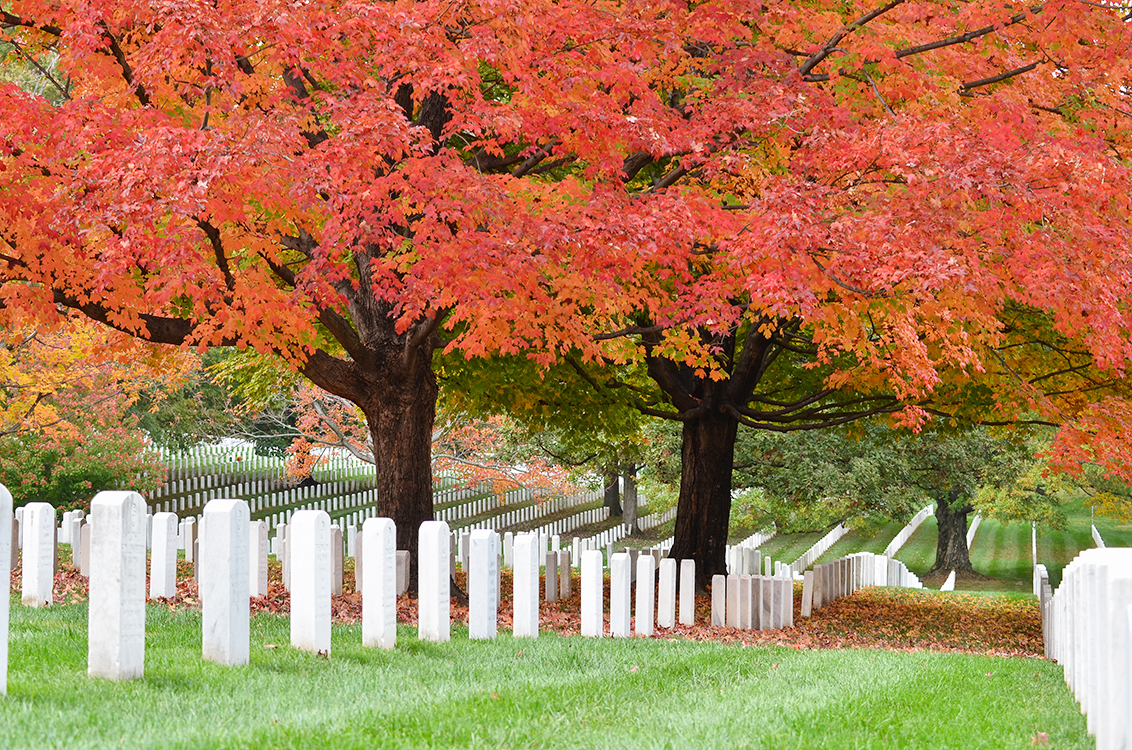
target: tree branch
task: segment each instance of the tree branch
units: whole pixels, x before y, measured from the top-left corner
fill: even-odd
[[[815,53],[808,58],[799,68],[800,75],[804,77],[808,76],[815,66],[833,52],[842,39],[881,15],[902,4],[905,0],[892,0],[888,3],[866,14],[837,32]]]
[[[969,42],[998,30],[1021,22],[1027,18],[1029,14],[1024,12],[1010,17],[1006,22],[1000,25],[989,25],[963,34],[924,44],[901,49],[894,52],[897,59],[957,44]],[[1042,11],[1043,5],[1030,6],[1030,13],[1036,14]]]
[[[1040,61],[993,76],[970,82],[963,83],[960,87],[960,91],[961,95],[971,95],[966,93],[971,89],[992,84],[1009,79],[1033,70],[1038,67]]]

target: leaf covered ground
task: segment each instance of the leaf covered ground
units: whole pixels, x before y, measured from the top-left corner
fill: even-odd
[[[869,588],[838,600],[805,618],[800,617],[801,585],[796,583],[794,601],[794,627],[769,632],[710,627],[710,595],[697,596],[696,625],[655,630],[653,637],[734,643],[744,645],[771,644],[802,649],[871,648],[911,651],[947,651],[999,656],[1042,656],[1041,619],[1036,601],[1026,596],[996,596],[891,588]],[[575,573],[571,598],[541,605],[540,630],[569,635],[580,633],[579,579]],[[332,619],[345,624],[361,622],[361,596],[353,588],[352,564],[348,561],[343,595],[332,597]],[[87,580],[62,559],[55,583],[55,601],[63,604],[86,600],[88,591]],[[290,599],[282,584],[280,566],[272,560],[269,571],[269,596],[252,598],[252,612],[287,613]],[[174,610],[197,609],[200,603],[191,564],[179,561],[177,597],[156,601]],[[509,631],[512,624],[511,573],[504,570],[499,615],[499,631]],[[398,598],[398,623],[413,626],[417,621],[417,600],[406,594]],[[468,607],[452,597],[452,621],[454,625],[467,624]],[[12,571],[12,590],[20,591],[20,570]],[[458,571],[454,582],[462,588],[466,581],[463,573]],[[604,611],[608,614],[608,584]]]

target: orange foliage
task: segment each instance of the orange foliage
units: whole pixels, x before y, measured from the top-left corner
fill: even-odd
[[[767,3],[642,0],[468,0],[181,3],[3,0],[0,18],[30,53],[55,48],[68,89],[60,106],[0,85],[0,303],[28,319],[52,318],[59,304],[151,341],[194,346],[233,344],[278,353],[323,389],[362,407],[368,420],[401,410],[428,431],[436,398],[431,356],[441,346],[473,356],[523,353],[545,365],[569,351],[584,360],[675,362],[663,379],[667,401],[685,420],[710,413],[772,429],[831,413],[824,389],[859,393],[857,412],[894,411],[913,428],[935,413],[956,414],[973,402],[979,419],[1008,421],[1031,415],[1078,430],[1067,434],[1065,465],[1073,469],[1077,434],[1129,471],[1125,374],[1132,357],[1132,172],[1126,160],[1132,127],[1132,29],[1122,8],[1085,0],[1058,0],[1037,6],[1015,0]],[[427,439],[386,444],[378,431],[378,458],[411,464],[417,511],[426,512]],[[797,411],[783,415],[781,390],[796,389],[814,367],[823,374],[812,391],[788,394]],[[754,384],[781,353],[782,369],[749,410]],[[739,353],[720,342],[749,326],[759,331]],[[642,336],[631,343],[608,344],[615,332]],[[770,352],[761,364],[741,360],[755,350]],[[399,502],[399,487],[378,489]]]
[[[33,328],[25,326],[4,329],[0,355],[0,434],[36,433],[48,438],[73,437],[93,426],[119,427],[126,411],[142,390],[158,385],[175,383],[185,377],[195,364],[194,359],[175,351],[162,350],[80,318],[63,317],[54,324]]]

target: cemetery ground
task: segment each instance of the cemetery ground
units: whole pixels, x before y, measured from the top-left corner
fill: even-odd
[[[453,602],[453,639],[446,644],[417,641],[415,599],[399,599],[398,645],[392,652],[361,647],[359,599],[350,584],[334,602],[332,652],[329,659],[290,648],[286,598],[273,560],[269,597],[254,599],[250,665],[226,668],[200,659],[200,612],[190,566],[182,561],[177,597],[148,604],[145,678],[120,684],[86,676],[86,582],[62,558],[55,586],[59,603],[38,610],[12,603],[9,698],[0,702],[0,747],[358,748],[367,747],[759,747],[763,748],[952,747],[1092,747],[1083,719],[1055,664],[1040,657],[1040,619],[1032,596],[994,596],[872,588],[838,600],[788,630],[758,631],[708,627],[709,598],[697,600],[697,626],[658,630],[656,638],[596,639],[578,637],[578,576],[570,600],[542,604],[540,637],[516,640],[510,631],[510,573],[504,572],[498,639],[469,641],[465,608]]]
[[[959,591],[1024,593],[1032,591],[1033,580],[1031,530],[1028,524],[1002,522],[984,518],[970,548],[970,561],[979,576],[959,576],[956,587]],[[1093,521],[1109,546],[1132,547],[1132,524],[1099,517],[1091,519],[1089,506],[1080,501],[1066,504],[1067,527],[1062,530],[1038,529],[1038,562],[1047,565],[1053,588],[1060,584],[1062,568],[1082,551],[1095,546],[1090,530]],[[929,516],[895,555],[929,587],[938,589],[948,573],[927,575],[935,561],[938,534],[935,516]],[[827,550],[816,562],[823,562],[856,552],[871,552],[880,554],[905,524],[896,522],[887,522],[852,530]],[[761,545],[760,550],[776,559],[791,561],[799,557],[824,535],[822,531],[808,533],[779,534]],[[733,544],[755,530],[745,530],[732,535]]]

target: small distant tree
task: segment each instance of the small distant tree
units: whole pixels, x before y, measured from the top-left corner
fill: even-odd
[[[53,326],[6,328],[0,338],[0,481],[10,490],[17,505],[40,500],[65,508],[86,507],[93,494],[102,489],[127,488],[142,491],[154,489],[162,473],[155,454],[149,450],[149,440],[130,411],[145,389],[175,387],[190,366],[185,356],[173,350],[158,350],[81,319],[65,317]]]
[[[29,502],[47,502],[62,510],[83,509],[89,511],[92,496],[101,490],[126,489],[142,492],[153,490],[163,482],[164,472],[155,455],[150,452],[142,431],[126,427],[92,427],[86,430],[51,436],[30,433],[0,437],[0,482],[12,493],[14,504],[19,507]]]

